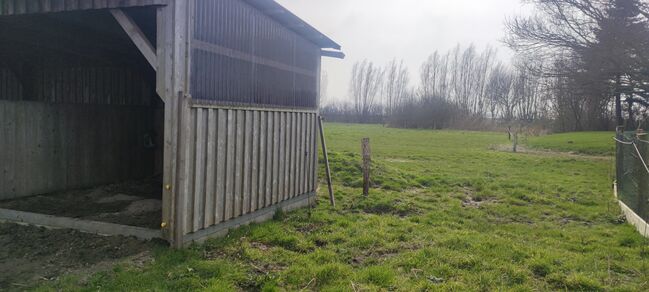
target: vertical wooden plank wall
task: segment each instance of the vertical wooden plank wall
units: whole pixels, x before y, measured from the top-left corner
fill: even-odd
[[[190,133],[186,133],[192,146],[187,164],[191,165],[183,175],[191,181],[187,201],[186,210],[178,210],[184,213],[185,221],[185,234],[192,233],[280,203],[298,196],[314,192],[316,187],[316,173],[313,169],[316,165],[316,112],[279,111],[248,109],[233,109],[195,106],[190,109]]]
[[[97,105],[55,104],[37,102],[0,100],[0,200],[46,193],[68,189],[87,187],[101,184],[118,182],[131,179],[139,179],[152,176],[156,170],[154,166],[155,150],[145,148],[141,137],[155,127],[156,108]]]

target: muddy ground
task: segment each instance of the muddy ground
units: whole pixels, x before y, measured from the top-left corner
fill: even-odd
[[[160,225],[162,215],[161,206],[161,183],[156,179],[140,181],[135,181],[86,189],[66,191],[5,201],[0,201],[0,208],[31,212],[52,215],[113,223],[157,229]]]
[[[133,238],[119,237],[104,237],[71,230],[53,230],[37,227],[5,223],[0,223],[0,291],[7,291],[24,290],[47,281],[51,281],[67,274],[73,274],[82,277],[87,277],[96,272],[111,270],[115,264],[122,263],[142,265],[153,260],[152,253],[153,248],[165,246],[160,242],[144,242]]]

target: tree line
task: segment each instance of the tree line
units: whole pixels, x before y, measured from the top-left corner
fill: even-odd
[[[346,121],[367,122],[380,122],[399,127],[444,128],[477,128],[498,125],[521,125],[540,124],[561,131],[606,130],[620,124],[630,129],[645,125],[649,99],[649,4],[640,0],[530,0],[535,9],[531,16],[517,16],[506,20],[507,36],[503,42],[517,53],[514,59],[505,63],[499,60],[495,48],[458,47],[446,52],[435,51],[418,67],[417,86],[413,86],[412,74],[402,61],[396,59],[382,66],[367,60],[357,62],[353,67],[350,81],[348,102],[329,105],[323,108],[323,114],[345,117]]]

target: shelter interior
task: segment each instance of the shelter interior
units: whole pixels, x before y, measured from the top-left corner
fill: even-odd
[[[68,12],[0,17],[0,173],[0,208],[12,208],[17,210],[154,228],[160,225],[162,190],[160,178],[162,172],[164,103],[156,93],[156,73],[108,9],[77,12]],[[143,7],[122,10],[135,21],[154,46],[156,38],[156,8]]]

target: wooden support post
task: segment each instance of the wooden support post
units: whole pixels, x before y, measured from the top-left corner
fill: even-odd
[[[328,154],[326,144],[324,133],[323,124],[323,120],[321,116],[318,116],[319,128],[320,138],[324,157],[326,169],[327,181],[330,201],[331,205],[335,207],[335,198],[332,185],[330,166],[328,158]]]
[[[624,174],[624,146],[623,144],[616,141],[616,156],[615,160],[616,164],[616,180],[618,184],[622,183],[622,178]],[[624,126],[616,126],[616,138],[621,141],[624,141]]]
[[[157,71],[158,64],[156,50],[139,27],[132,18],[125,13],[120,9],[111,9],[110,11],[113,16],[120,25],[128,35],[136,46],[144,56],[153,68],[153,69]]]
[[[370,180],[371,155],[370,142],[369,138],[362,138],[362,152],[363,162],[362,166],[363,174],[363,196],[369,196]]]

